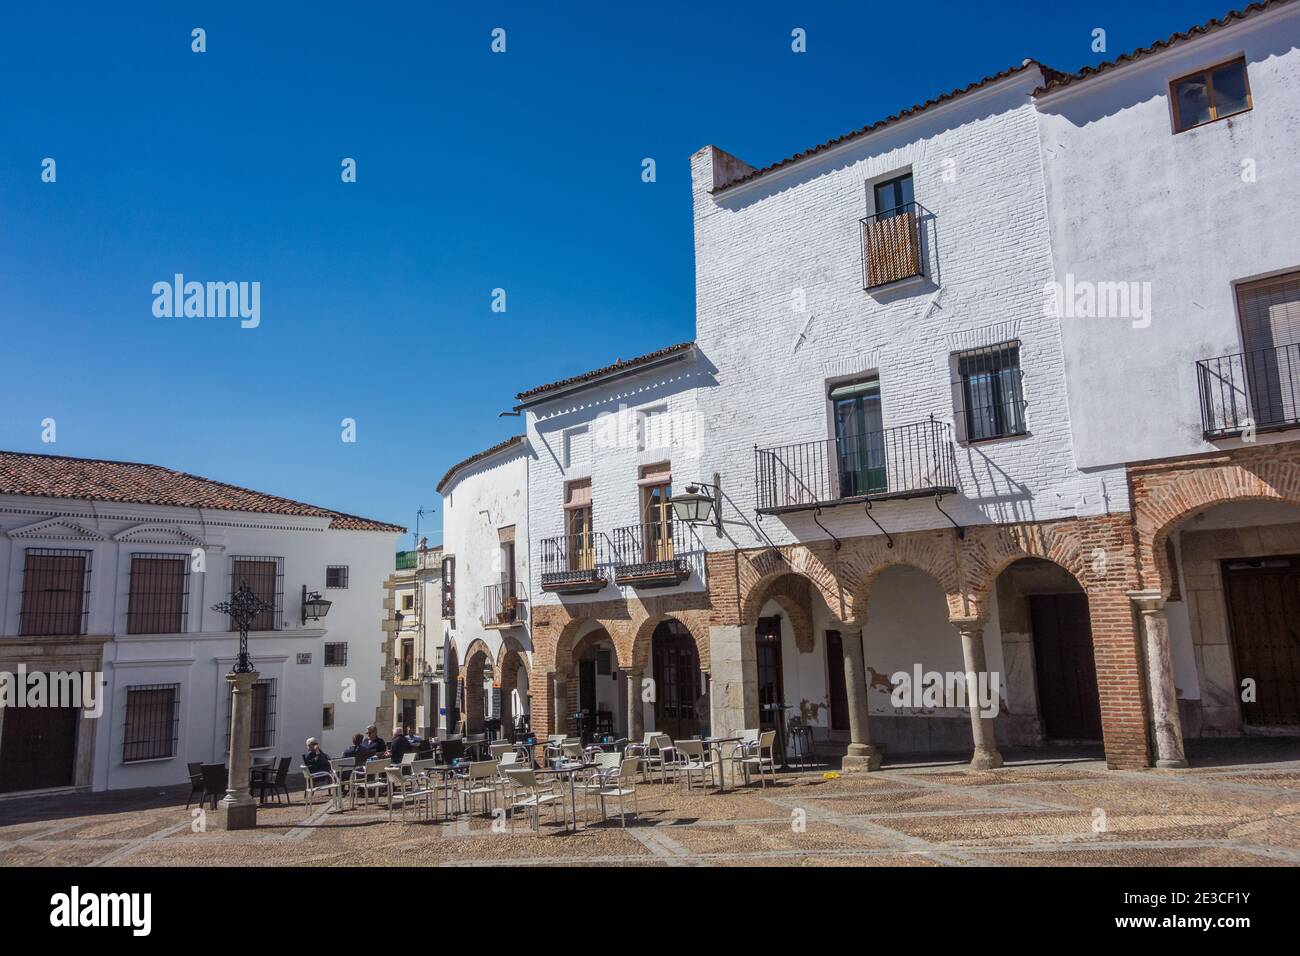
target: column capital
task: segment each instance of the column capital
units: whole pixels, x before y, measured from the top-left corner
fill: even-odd
[[[963,635],[970,634],[972,635],[982,633],[983,629],[987,622],[985,618],[950,618],[950,623]]]
[[[1149,614],[1164,611],[1165,599],[1162,591],[1156,589],[1127,592],[1127,596],[1138,611],[1144,614]]]
[[[864,616],[859,619],[847,620],[834,619],[835,629],[851,631],[865,629],[868,620]]]

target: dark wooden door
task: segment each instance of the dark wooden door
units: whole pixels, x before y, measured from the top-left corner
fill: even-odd
[[[1029,597],[1039,701],[1046,736],[1050,739],[1099,741],[1102,737],[1100,707],[1087,598],[1083,593],[1033,595]]]
[[[782,665],[780,616],[759,619],[756,629],[757,682],[760,729],[784,731],[783,716],[784,699]]]
[[[826,634],[827,672],[829,696],[829,717],[831,730],[849,730],[847,691],[844,671],[843,644],[840,632],[836,630],[828,630]]]
[[[0,792],[12,792],[74,785],[75,780],[75,760],[80,709],[75,707],[6,707],[3,718],[3,734],[0,740]]]
[[[1251,726],[1279,727],[1300,725],[1300,556],[1225,562],[1223,575],[1238,680],[1253,679],[1255,683],[1255,700],[1242,702],[1242,721]]]
[[[656,729],[676,739],[684,739],[699,733],[699,718],[696,712],[696,702],[700,695],[700,679],[699,664],[693,639],[683,626],[674,621],[667,621],[657,627],[652,638],[652,647],[655,687],[655,711]]]

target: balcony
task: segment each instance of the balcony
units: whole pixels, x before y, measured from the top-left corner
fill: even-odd
[[[918,203],[911,202],[861,219],[862,263],[864,289],[871,290],[907,279],[925,275],[925,255],[923,247],[923,222],[933,216]]]
[[[418,555],[417,551],[411,550],[396,552],[395,566],[395,570],[411,570],[416,569],[417,565]]]
[[[674,586],[688,580],[694,569],[703,579],[702,567],[704,548],[691,526],[674,518],[660,523],[622,527],[613,532],[612,543],[615,555],[614,576],[616,585],[649,588]]]
[[[526,592],[521,584],[498,583],[484,587],[483,601],[482,626],[489,629],[503,629],[524,624],[527,617],[527,603]]]
[[[756,450],[757,510],[764,515],[815,509],[823,506],[957,493],[956,464],[950,425],[932,419],[864,434]]]
[[[601,590],[608,584],[608,555],[610,550],[606,536],[598,532],[583,532],[577,534],[563,535],[542,539],[540,543],[541,575],[541,588],[545,591],[566,594],[590,593]]]
[[[1197,361],[1198,382],[1204,438],[1211,441],[1240,435],[1245,432],[1275,431],[1300,427],[1300,344],[1291,344]]]

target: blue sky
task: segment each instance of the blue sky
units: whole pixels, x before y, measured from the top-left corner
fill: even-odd
[[[498,418],[522,389],[693,337],[695,303],[688,155],[711,142],[760,167],[1031,56],[1061,70],[1095,63],[1227,12],[1229,1],[1130,3],[766,3],[720,4],[714,18],[699,4],[454,4],[409,2],[280,4],[248,3],[5,4],[0,24],[0,320],[0,448],[151,462],[411,527],[417,506],[438,507],[434,486],[448,465],[519,430],[520,418]],[[192,280],[261,282],[261,325],[243,330],[236,319],[155,318],[151,286],[180,272]],[[340,182],[342,158],[357,160],[357,182]],[[207,53],[191,52],[192,28],[206,29]],[[641,182],[642,158],[656,159],[657,183]],[[790,51],[793,28],[807,30],[807,53]],[[506,29],[507,53],[490,52],[494,27]],[[356,443],[340,440],[342,418],[356,419]],[[41,182],[43,158],[56,159],[57,182]],[[41,442],[44,418],[56,419],[57,443]],[[1107,54],[1091,51],[1095,27],[1106,29]],[[491,292],[506,289],[508,311],[491,311]],[[437,512],[421,528],[441,527]]]

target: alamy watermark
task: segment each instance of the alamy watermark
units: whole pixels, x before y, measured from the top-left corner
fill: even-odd
[[[16,672],[0,671],[0,707],[33,708],[57,707],[61,708],[72,707],[80,708],[88,718],[99,718],[103,711],[103,698],[100,692],[105,683],[102,672],[60,672],[28,671],[26,663],[20,663]]]
[[[1133,328],[1144,329],[1150,326],[1152,318],[1151,285],[1150,281],[1103,281],[1077,280],[1072,273],[1066,273],[1064,284],[1055,281],[1044,284],[1044,311],[1047,316],[1055,318],[1114,318],[1130,320]]]
[[[176,273],[171,282],[163,281],[155,282],[152,287],[154,298],[152,310],[155,317],[240,318],[241,328],[256,328],[260,323],[260,281],[205,282],[186,281],[182,273]]]
[[[938,708],[966,708],[970,702],[977,703],[980,717],[991,718],[998,715],[1000,704],[1000,676],[998,672],[951,672],[923,671],[921,663],[915,663],[912,672],[899,671],[890,675],[891,690],[890,699],[895,708],[933,709]]]

